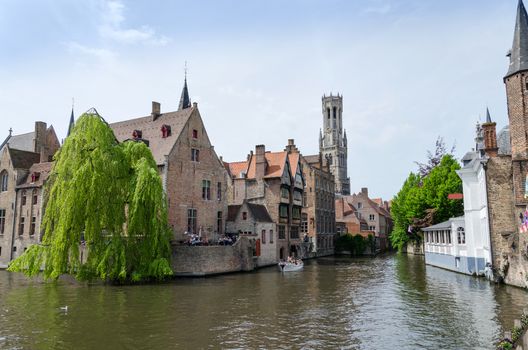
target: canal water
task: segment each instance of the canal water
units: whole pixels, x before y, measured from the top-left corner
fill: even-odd
[[[0,271],[0,349],[198,349],[202,348],[255,349],[491,349],[504,330],[512,327],[514,318],[519,317],[523,308],[528,306],[528,292],[512,287],[491,285],[487,281],[424,265],[422,257],[390,255],[372,259],[356,259],[336,257],[307,261],[303,272],[281,274],[274,268],[266,268],[253,273],[235,274],[207,278],[179,279],[166,284],[131,286],[85,285],[63,280],[53,284],[30,280],[21,275]],[[69,311],[60,310],[67,305]]]

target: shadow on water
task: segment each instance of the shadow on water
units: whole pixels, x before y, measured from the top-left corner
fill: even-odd
[[[57,349],[129,348],[140,349],[175,348],[306,348],[381,349],[491,349],[504,328],[510,328],[526,303],[528,296],[524,290],[503,286],[494,286],[483,280],[424,265],[422,257],[399,255],[386,255],[374,258],[330,257],[307,261],[302,272],[280,274],[276,267],[265,268],[253,273],[224,275],[211,278],[179,279],[170,284],[129,286],[82,285],[62,281],[51,283],[29,280],[21,275],[0,271],[0,348]],[[67,314],[59,309],[68,304]]]

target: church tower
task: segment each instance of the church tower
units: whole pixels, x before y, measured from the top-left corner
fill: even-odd
[[[346,131],[344,131],[342,121],[343,99],[341,95],[333,96],[331,93],[330,96],[322,96],[323,129],[320,133],[319,140],[320,152],[325,163],[328,164],[330,171],[334,176],[335,182],[335,192],[339,195],[350,195],[350,181],[347,175],[347,144]]]
[[[522,0],[519,0],[512,47],[508,54],[510,61],[508,72],[504,78],[506,89],[511,142],[511,146],[515,203],[517,205],[523,205],[527,203],[525,196],[525,181],[528,170],[528,16]]]

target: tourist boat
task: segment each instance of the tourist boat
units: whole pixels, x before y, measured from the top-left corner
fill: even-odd
[[[279,270],[282,272],[292,272],[302,270],[304,265],[302,260],[298,260],[295,262],[284,262],[282,261],[278,263]]]

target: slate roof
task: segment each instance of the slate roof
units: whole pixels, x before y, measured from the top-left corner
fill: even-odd
[[[522,0],[519,0],[517,11],[516,23],[514,33],[512,48],[509,53],[510,59],[510,63],[508,71],[505,77],[506,78],[522,70],[528,70],[528,16]]]
[[[452,218],[446,221],[427,227],[422,229],[422,231],[432,231],[437,230],[450,229],[451,227],[451,223],[456,220],[462,220],[465,218],[462,216],[460,217]]]
[[[40,160],[40,154],[38,153],[25,151],[23,150],[14,149],[9,145],[8,149],[10,154],[11,161],[13,165],[13,168],[18,169],[29,169],[34,163],[38,163]]]
[[[315,155],[311,155],[303,156],[303,157],[307,163],[311,165],[314,164],[318,164],[319,162],[319,154]]]
[[[268,212],[266,207],[264,205],[249,203],[245,202],[250,212],[252,217],[258,222],[273,222]],[[231,221],[231,222],[235,221],[239,211],[243,205],[229,205],[228,208],[228,216],[227,221]]]
[[[184,83],[184,87],[183,87],[178,110],[180,111],[191,107],[191,103],[188,91],[187,81],[185,77]]]
[[[144,117],[109,124],[113,131],[118,141],[121,142],[133,138],[132,133],[136,130],[142,130],[142,139],[149,141],[149,147],[157,164],[163,166],[165,159],[165,155],[169,154],[195,108],[191,107],[179,111],[160,114],[154,121],[151,115]],[[171,135],[165,138],[162,137],[161,127],[168,124],[171,128]]]
[[[34,152],[35,148],[34,143],[35,136],[35,132],[28,132],[30,133],[26,133],[17,135],[12,135],[7,141],[7,143],[11,149],[15,149],[24,151],[33,152]]]
[[[31,166],[29,170],[29,173],[24,183],[16,187],[18,188],[27,188],[42,187],[45,182],[48,178],[54,163],[52,162],[45,162],[41,163],[36,163]],[[39,179],[35,182],[31,182],[32,178],[31,175],[34,173],[40,173]]]

